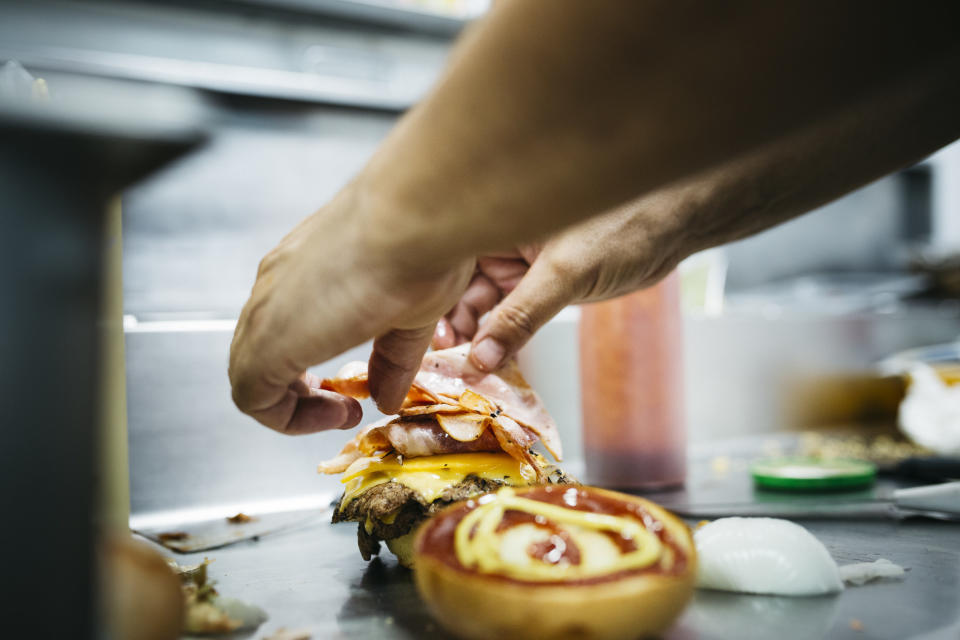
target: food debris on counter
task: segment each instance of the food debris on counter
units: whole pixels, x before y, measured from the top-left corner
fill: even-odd
[[[266,613],[260,608],[233,598],[222,598],[215,589],[213,581],[208,580],[208,572],[207,568],[211,561],[205,558],[201,565],[181,566],[171,559],[168,563],[180,577],[186,610],[183,629],[187,634],[205,634],[228,633],[239,630],[256,628],[267,619]]]
[[[268,636],[264,636],[263,640],[311,640],[312,636],[312,632],[306,629],[299,629],[289,630],[284,627],[281,627]]]
[[[853,618],[849,622],[850,628],[855,631],[863,631],[864,627],[863,623],[859,619]]]
[[[837,434],[829,435],[813,432],[807,432],[801,435],[799,455],[806,457],[829,459],[839,458],[865,460],[880,464],[895,463],[909,457],[930,455],[932,451],[901,438],[886,434],[875,435],[853,434]]]
[[[846,583],[859,586],[874,580],[887,578],[891,579],[902,578],[905,574],[905,568],[884,558],[871,562],[857,563],[841,566],[840,571],[841,579]]]
[[[165,532],[158,534],[157,539],[162,543],[173,541],[181,541],[189,538],[189,533],[182,531],[175,532]]]
[[[251,522],[257,520],[257,518],[253,516],[250,516],[242,512],[239,512],[233,516],[230,516],[225,519],[231,524],[243,524]]]

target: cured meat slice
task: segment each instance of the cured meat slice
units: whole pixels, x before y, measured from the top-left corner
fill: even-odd
[[[469,344],[453,348],[427,353],[405,401],[403,411],[408,415],[415,415],[408,411],[420,405],[459,405],[479,413],[492,414],[498,410],[536,435],[555,459],[562,460],[562,450],[556,425],[539,398],[523,378],[515,360],[511,360],[495,373],[486,374],[476,371],[468,361]],[[321,387],[360,398],[369,397],[365,363],[355,362],[345,366],[336,378],[323,380]],[[487,411],[491,403],[496,405],[495,411]]]
[[[457,439],[440,427],[436,419],[442,414],[418,418],[408,418],[397,420],[382,428],[386,437],[397,452],[407,457],[412,457],[456,453],[483,452],[497,452],[502,448],[497,437],[488,431],[483,431],[474,439],[467,441]]]
[[[499,438],[485,427],[476,437],[468,441],[456,439],[441,427],[437,420],[441,413],[432,415],[403,417],[391,416],[366,427],[347,443],[339,455],[319,465],[318,470],[322,473],[340,473],[356,460],[363,457],[394,451],[406,457],[413,457],[457,453],[507,451],[502,446]]]
[[[503,451],[519,461],[531,465],[536,473],[538,482],[543,483],[547,481],[547,475],[530,449],[537,440],[537,436],[507,416],[501,415],[493,419],[488,433],[493,433]]]
[[[371,455],[379,451],[385,453],[390,450],[391,445],[386,436],[381,433],[382,428],[394,420],[396,416],[391,415],[363,427],[343,448],[338,456],[318,464],[318,472],[326,474],[342,473],[356,460],[362,457]]]
[[[342,367],[335,378],[321,380],[321,388],[359,399],[369,398],[370,394],[368,384],[367,363],[353,360]]]
[[[427,415],[428,414],[453,414],[463,412],[463,407],[456,404],[440,403],[442,404],[414,405],[403,408],[399,411],[399,416]]]
[[[461,394],[458,400],[461,407],[475,413],[487,415],[493,417],[500,412],[498,408],[486,398],[468,389]]]
[[[465,344],[458,347],[426,353],[421,368],[414,381],[414,386],[430,393],[460,398],[463,392],[468,389],[495,403],[503,413],[534,432],[543,442],[548,451],[558,460],[562,460],[562,449],[556,425],[539,398],[522,376],[515,359],[511,359],[500,369],[493,373],[485,374],[477,371],[468,361],[469,345]]]
[[[439,425],[446,433],[457,441],[466,442],[475,440],[483,434],[491,420],[489,416],[472,413],[456,413],[450,414],[436,413],[436,419]]]

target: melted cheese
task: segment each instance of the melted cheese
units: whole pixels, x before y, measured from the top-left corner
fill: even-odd
[[[470,474],[483,479],[496,481],[515,486],[524,486],[535,483],[535,474],[532,468],[503,453],[464,453],[401,459],[393,454],[380,459],[372,457],[358,459],[345,471],[341,481],[345,484],[341,508],[372,487],[389,482],[397,482],[415,491],[428,503],[438,499],[445,489],[462,481]]]

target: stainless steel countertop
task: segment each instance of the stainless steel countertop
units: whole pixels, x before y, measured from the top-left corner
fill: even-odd
[[[776,638],[782,640],[806,638],[960,639],[960,523],[913,519],[902,521],[798,521],[823,542],[840,565],[886,558],[909,569],[904,578],[851,587],[836,596],[797,598],[757,596],[699,591],[679,622],[665,636],[672,639]],[[410,575],[384,548],[383,557],[366,564],[358,555],[354,524],[333,525],[323,520],[218,550],[176,557],[182,563],[214,558],[210,572],[222,594],[247,600],[264,608],[271,618],[255,632],[234,635],[238,638],[263,638],[280,627],[310,629],[314,639],[339,638],[449,638],[432,620],[417,596]],[[739,500],[747,484],[735,459],[729,470],[719,475],[709,462],[726,451],[743,450],[742,441],[733,445],[710,447],[710,458],[695,458],[686,496],[707,496],[711,499]],[[676,499],[675,493],[651,497],[668,503]]]

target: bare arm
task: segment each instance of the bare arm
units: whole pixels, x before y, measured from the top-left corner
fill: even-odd
[[[434,259],[456,259],[465,254],[534,238],[715,165],[885,89],[932,63],[956,57],[960,41],[945,22],[958,23],[960,5],[918,3],[908,11],[899,3],[745,1],[726,3],[592,1],[588,2],[513,1],[504,4],[460,44],[448,72],[431,96],[402,122],[361,176],[360,187],[389,204],[379,214],[391,218],[399,207],[405,214],[404,237],[389,240],[417,246],[426,235],[439,241]]]
[[[440,348],[470,339],[485,346],[471,351],[477,367],[492,370],[504,358],[518,351],[537,329],[568,304],[608,299],[653,284],[690,253],[752,234],[803,213],[855,189],[876,178],[913,163],[960,135],[960,63],[948,62],[907,78],[885,91],[734,160],[636,200],[613,211],[570,228],[543,244],[527,245],[511,256],[480,257],[477,271],[463,297],[439,325],[435,342]],[[498,305],[480,329],[478,318]]]
[[[900,2],[768,2],[757,0],[729,3],[513,0],[501,6],[458,45],[447,73],[429,97],[404,117],[365,169],[334,200],[291,232],[263,261],[252,294],[240,318],[231,351],[230,373],[236,404],[268,426],[293,434],[356,423],[357,405],[319,390],[304,370],[372,337],[376,339],[370,365],[371,391],[384,411],[398,407],[441,315],[453,306],[471,278],[477,253],[537,238],[701,172],[897,84],[924,69],[956,60],[959,43],[952,32],[960,4],[920,2],[905,10]],[[651,244],[654,238],[679,240],[682,217],[651,205],[646,221],[650,260],[666,263],[674,259],[671,246]],[[737,221],[733,219],[686,241],[688,247],[728,234]],[[942,133],[945,122],[930,125]]]

